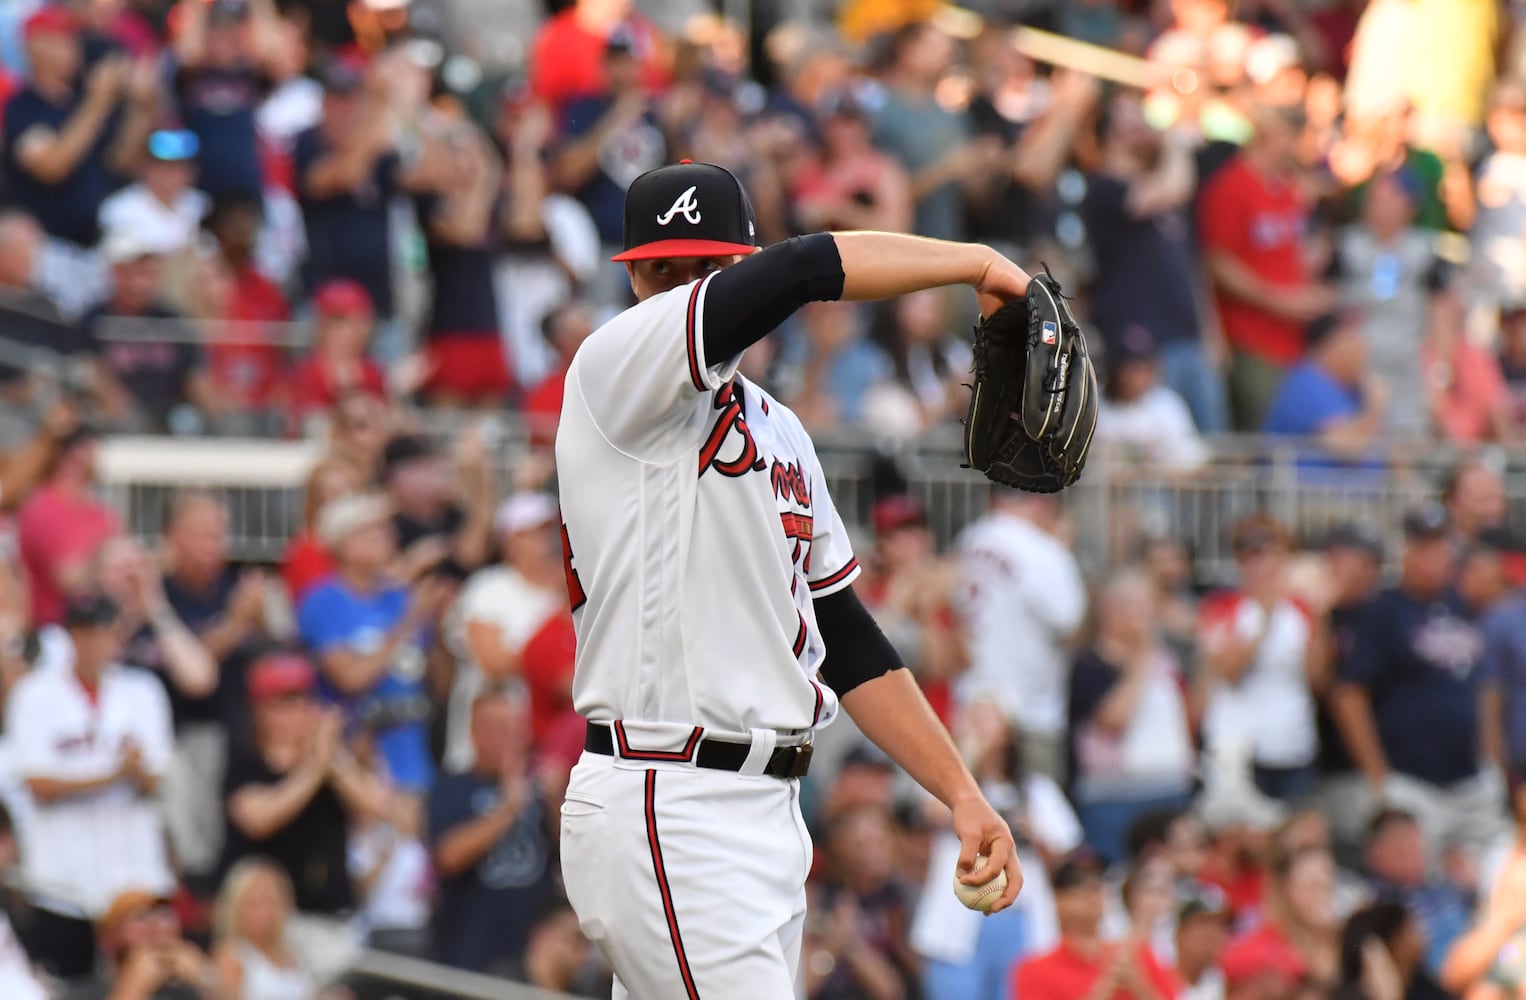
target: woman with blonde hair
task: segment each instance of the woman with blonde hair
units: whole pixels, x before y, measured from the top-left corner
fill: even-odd
[[[313,1000],[320,995],[318,987],[311,975],[299,965],[286,940],[288,922],[294,910],[292,885],[283,871],[272,862],[259,858],[248,858],[232,867],[218,900],[215,915],[216,946],[213,953],[222,986],[222,995],[229,1000]]]
[[[281,574],[294,605],[298,604],[309,588],[331,572],[332,562],[327,550],[318,540],[315,533],[318,512],[326,503],[340,496],[357,491],[364,485],[365,478],[348,459],[331,456],[316,464],[310,472],[305,485],[301,529],[291,540],[282,558]]]

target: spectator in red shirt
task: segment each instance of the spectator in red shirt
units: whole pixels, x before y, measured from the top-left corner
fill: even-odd
[[[1333,987],[1339,971],[1339,927],[1333,899],[1336,866],[1328,850],[1308,847],[1280,856],[1273,865],[1265,899],[1264,923],[1258,928],[1234,940],[1223,954],[1223,965],[1228,976],[1231,971],[1268,955],[1272,964]]]
[[[54,624],[61,620],[66,597],[88,586],[90,561],[103,543],[122,530],[116,514],[93,494],[97,438],[93,429],[81,426],[59,443],[54,464],[43,485],[22,505],[17,518],[22,561],[25,568],[32,597],[32,616],[35,625]]]
[[[333,408],[347,390],[356,389],[378,397],[386,396],[385,376],[380,367],[366,355],[366,346],[371,334],[374,314],[370,296],[360,284],[348,279],[333,279],[321,286],[314,297],[317,324],[313,352],[299,364],[295,378],[298,410],[306,413]]]
[[[659,33],[651,23],[633,12],[631,0],[577,0],[542,26],[534,41],[530,61],[532,94],[559,109],[568,99],[603,92],[605,88],[604,61],[606,40],[618,28],[623,28],[636,42],[636,53],[642,64],[643,85],[650,90],[666,85],[667,77]]]
[[[572,706],[572,684],[575,659],[576,636],[571,614],[564,612],[549,617],[531,636],[520,650],[521,673],[530,695],[532,737],[537,747],[555,731],[568,715],[577,715]]]
[[[1295,183],[1297,141],[1301,130],[1301,111],[1264,107],[1256,113],[1256,135],[1238,156],[1213,176],[1204,189],[1199,211],[1200,233],[1209,274],[1215,290],[1225,337],[1232,352],[1228,384],[1235,430],[1259,430],[1286,371],[1303,353],[1303,325],[1334,308],[1335,296],[1331,290],[1313,283],[1304,257],[1303,238],[1310,207]]]
[[[316,465],[311,471],[305,484],[302,529],[288,544],[281,561],[281,574],[294,605],[298,604],[312,586],[333,571],[333,562],[328,550],[316,537],[316,522],[318,513],[329,501],[358,490],[364,485],[363,478],[349,461],[331,457]]]
[[[256,246],[264,220],[264,205],[258,198],[232,197],[215,203],[203,224],[215,240],[222,259],[228,267],[232,284],[227,311],[229,320],[250,323],[284,323],[290,319],[290,307],[280,288],[257,267],[255,257]]]
[[[574,300],[556,307],[546,314],[541,323],[542,334],[555,350],[557,358],[556,370],[535,386],[525,397],[523,411],[530,428],[533,442],[548,446],[554,439],[561,410],[566,373],[579,346],[594,330],[593,314],[585,304]]]
[[[1174,972],[1160,965],[1147,941],[1103,942],[1101,934],[1105,897],[1101,859],[1084,846],[1061,862],[1052,879],[1061,943],[1050,953],[1021,962],[1013,973],[1011,995],[1027,1000],[1175,1000],[1181,988]]]

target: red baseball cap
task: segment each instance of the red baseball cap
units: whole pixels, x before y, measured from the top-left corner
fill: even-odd
[[[304,658],[294,653],[278,653],[266,657],[257,662],[250,672],[248,684],[251,702],[259,704],[292,694],[305,694],[313,689],[316,679],[314,671]]]
[[[374,309],[371,298],[365,288],[357,282],[347,279],[333,279],[322,285],[314,295],[314,305],[318,315],[326,317],[347,316],[372,316]]]
[[[56,4],[45,4],[26,19],[23,28],[23,37],[28,40],[41,33],[51,33],[71,35],[77,34],[81,30],[82,24],[78,15],[70,9]]]
[[[901,528],[915,526],[926,527],[928,522],[926,512],[920,500],[912,495],[893,495],[881,499],[875,503],[871,511],[871,520],[875,533],[883,535]]]

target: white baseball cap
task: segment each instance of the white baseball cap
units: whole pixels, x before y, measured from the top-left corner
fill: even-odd
[[[133,261],[159,253],[159,249],[133,228],[122,227],[111,230],[102,242],[101,252],[108,264],[114,265]]]
[[[333,549],[355,532],[365,527],[387,521],[390,515],[390,508],[385,498],[377,494],[363,493],[354,493],[341,496],[329,501],[320,509],[316,524],[316,535],[324,548]]]
[[[526,491],[513,494],[501,503],[495,515],[494,525],[500,536],[537,528],[557,520],[559,511],[556,499],[545,493]]]

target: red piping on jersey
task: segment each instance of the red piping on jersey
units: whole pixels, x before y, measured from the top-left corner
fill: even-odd
[[[793,645],[793,653],[798,659],[805,647],[808,633],[806,623],[802,615],[797,611],[797,617],[799,617],[799,629]]]
[[[645,817],[650,851],[655,875],[675,956],[686,993],[687,1000],[699,1000],[699,995],[682,942],[659,841],[655,813],[655,792],[656,770],[647,770],[645,785]]]
[[[622,720],[612,723],[619,750],[619,756],[624,759],[640,761],[668,761],[686,763],[691,762],[701,739],[703,727],[695,727],[683,749],[678,751],[633,751],[628,744]]]
[[[840,569],[827,577],[809,584],[810,589],[813,593],[839,583],[854,571],[859,565],[856,556]]]
[[[814,728],[819,722],[824,703],[824,696],[821,686],[813,679],[809,679],[815,693],[815,704],[813,715],[812,727]]]
[[[707,388],[699,362],[698,346],[696,341],[697,321],[697,301],[701,290],[704,286],[706,280],[702,280],[695,285],[691,295],[686,314],[686,347],[690,378],[696,390],[704,392]]]

